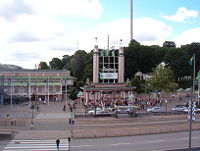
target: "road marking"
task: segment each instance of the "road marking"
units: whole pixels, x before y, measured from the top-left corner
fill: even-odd
[[[43,151],[45,150],[52,151],[50,150],[55,151],[57,149],[56,144],[56,143],[55,139],[50,139],[48,140],[12,140],[7,144],[2,151],[40,151],[38,150]],[[66,139],[60,139],[60,151],[65,151],[69,149],[68,142]]]
[[[37,148],[39,149],[35,148],[33,149],[29,148],[31,149],[17,149],[9,150],[5,149],[7,150],[1,150],[4,151],[27,151],[28,150],[29,151],[42,150],[40,151],[45,150],[49,150],[47,151],[53,150],[54,151],[58,149],[54,148],[43,148],[45,149]],[[66,149],[59,149],[59,151],[66,151]]]
[[[155,140],[153,141],[145,141],[148,143],[154,143],[163,142],[167,140]]]
[[[94,145],[81,145],[77,146],[70,146],[75,148],[78,147],[76,148],[81,147],[90,147]]]
[[[109,144],[112,146],[123,145],[127,145],[132,143],[117,143],[115,144]]]

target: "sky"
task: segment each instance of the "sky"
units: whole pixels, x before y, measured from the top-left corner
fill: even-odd
[[[84,50],[89,53],[93,48],[95,44],[98,44],[99,48],[107,48],[107,40],[109,34],[110,43],[110,47],[114,46],[118,47],[119,45],[126,46],[130,43],[130,0],[0,0],[0,64],[11,64],[18,65],[27,69],[34,69],[42,60],[48,63],[55,57],[62,59],[63,55],[73,55],[78,50]],[[174,41],[178,47],[187,44],[200,41],[200,0],[169,0],[165,1],[161,0],[133,0],[133,38],[143,45],[161,45],[166,41]],[[122,43],[120,43],[120,39],[122,39]]]

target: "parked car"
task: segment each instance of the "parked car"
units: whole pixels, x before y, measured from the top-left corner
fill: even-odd
[[[185,106],[175,106],[177,107],[171,109],[173,110],[171,111],[182,112],[186,109],[188,108]]]
[[[117,109],[117,112],[120,114],[129,114],[131,111],[131,109],[127,108],[119,108],[121,109]]]
[[[97,114],[95,115],[100,116],[111,116],[111,113],[108,111],[102,111]]]
[[[194,108],[195,113],[200,113],[200,108]],[[188,108],[186,108],[183,112],[187,114],[188,112]]]
[[[91,109],[93,110],[89,110],[88,113],[90,115],[95,115],[95,109]],[[96,115],[100,113],[102,111],[101,108],[96,108]]]
[[[164,112],[165,111],[163,107],[152,107],[154,108],[147,109],[147,112],[157,113]]]

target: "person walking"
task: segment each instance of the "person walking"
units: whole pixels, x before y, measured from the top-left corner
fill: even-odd
[[[59,151],[59,147],[60,141],[59,137],[56,141],[57,149]]]
[[[66,105],[63,106],[63,111],[66,111]]]

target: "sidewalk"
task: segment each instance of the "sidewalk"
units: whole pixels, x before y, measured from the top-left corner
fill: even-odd
[[[185,119],[185,115],[180,116],[179,114],[179,116],[175,116],[173,120],[171,116],[158,116],[159,118],[156,120],[152,122],[152,120],[156,118],[157,116],[147,117],[143,118],[124,118],[120,119],[110,118],[99,118],[75,119],[75,124],[73,128],[73,138],[91,138],[104,137],[121,136],[125,136],[140,135],[147,134],[168,133],[173,132],[188,131],[189,126],[189,122]],[[71,134],[70,130],[36,130],[32,129],[34,130],[18,130],[18,131],[15,137],[17,139],[55,139],[59,137],[62,138],[66,138],[70,136],[71,136]],[[197,130],[200,129],[200,121],[198,120],[197,122],[193,123],[193,130]]]

